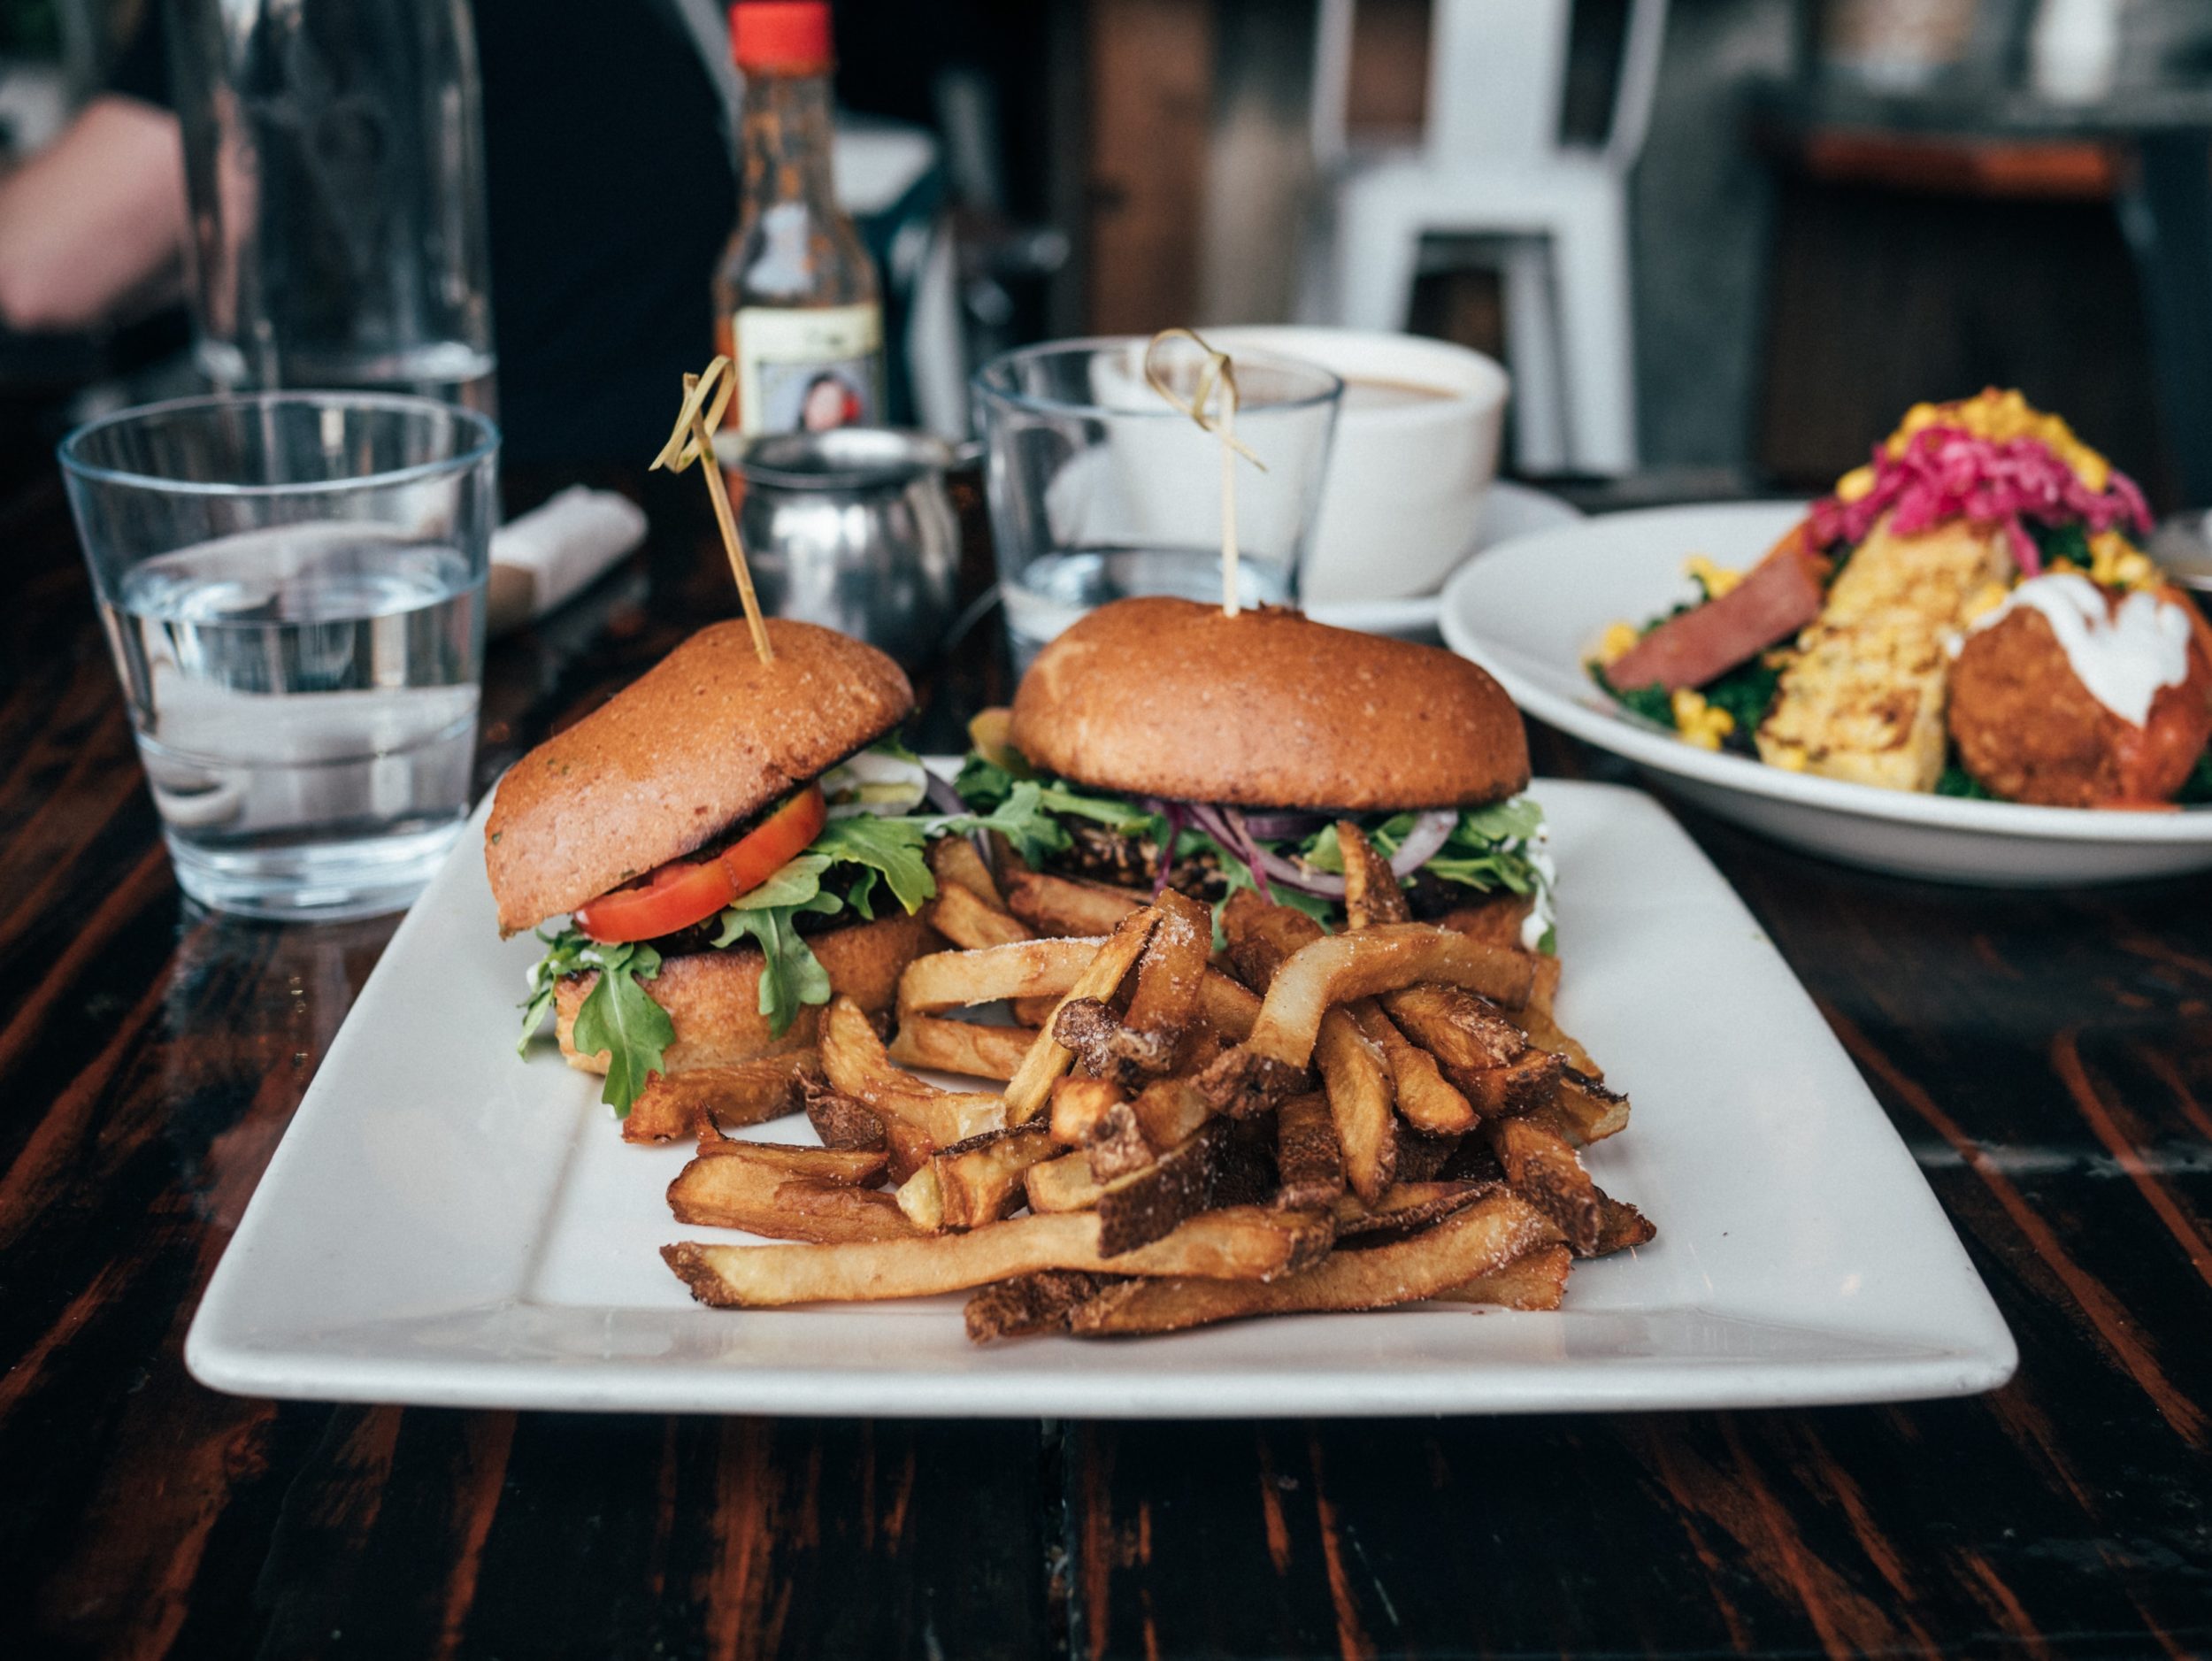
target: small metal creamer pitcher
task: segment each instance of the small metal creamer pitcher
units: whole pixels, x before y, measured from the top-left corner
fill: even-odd
[[[739,525],[763,606],[773,615],[810,621],[864,640],[911,666],[935,656],[954,612],[960,562],[959,525],[944,486],[944,473],[973,459],[968,449],[925,433],[887,428],[846,427],[820,432],[795,432],[757,438],[725,464],[745,482]]]

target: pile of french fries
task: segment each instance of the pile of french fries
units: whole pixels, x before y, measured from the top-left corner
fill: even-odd
[[[1240,891],[1221,912],[1226,950],[1216,956],[1209,909],[1169,888],[1156,897],[1040,874],[1002,857],[1002,883],[971,842],[935,846],[933,927],[957,949],[918,958],[903,973],[891,1043],[849,999],[831,1004],[816,1048],[708,1081],[679,1073],[652,1109],[697,1127],[701,1149],[668,1190],[679,1222],[733,1228],[798,1245],[672,1244],[662,1255],[703,1303],[754,1308],[968,1292],[966,1330],[978,1342],[1048,1331],[1096,1335],[1162,1333],[1263,1314],[1378,1309],[1435,1298],[1534,1310],[1559,1307],[1572,1262],[1651,1241],[1653,1224],[1595,1186],[1577,1150],[1626,1127],[1630,1104],[1551,1017],[1556,961],[1410,919],[1400,884],[1352,823],[1339,825],[1348,883],[1348,929],[1332,935],[1303,913]],[[823,1145],[807,1148],[732,1139],[717,1126],[755,1123],[796,1095]],[[1000,1093],[945,1090],[917,1076],[918,1066],[1005,1081]],[[966,1017],[987,1007],[1012,1011],[1013,1026]]]

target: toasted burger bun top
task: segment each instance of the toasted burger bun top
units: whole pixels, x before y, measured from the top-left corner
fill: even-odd
[[[1044,648],[1019,687],[1012,709],[1010,740],[1031,763],[1066,779],[1121,792],[1251,807],[1361,811],[1473,806],[1525,788],[1530,768],[1521,718],[1503,690],[1480,668],[1439,649],[1326,627],[1286,609],[1267,607],[1227,617],[1217,606],[1168,597],[1120,600],[1091,612]]]
[[[884,653],[834,632],[803,622],[772,619],[767,625],[775,661],[759,661],[742,620],[703,628],[605,705],[528,753],[501,780],[487,827],[487,865],[503,934],[571,911],[632,878],[687,854],[894,727],[912,708],[911,687]]]

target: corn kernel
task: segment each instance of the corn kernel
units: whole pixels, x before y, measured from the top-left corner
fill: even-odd
[[[1671,713],[1683,741],[1705,750],[1719,750],[1723,740],[1735,730],[1735,719],[1727,710],[1711,707],[1702,695],[1686,688],[1671,694]]]
[[[1856,502],[1869,494],[1874,488],[1877,476],[1870,465],[1862,465],[1842,475],[1835,486],[1834,494],[1838,500],[1847,504]]]
[[[1601,639],[1597,650],[1598,660],[1603,665],[1609,666],[1617,661],[1636,645],[1640,637],[1638,630],[1626,621],[1617,621],[1608,627]]]
[[[1743,573],[1720,567],[1705,555],[1694,555],[1684,564],[1685,573],[1701,583],[1709,599],[1720,599],[1742,581]]]
[[[1770,764],[1784,771],[1801,773],[1807,770],[1808,761],[1806,751],[1795,746],[1778,747],[1764,757]]]

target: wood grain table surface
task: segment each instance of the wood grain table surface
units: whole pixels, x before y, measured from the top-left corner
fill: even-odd
[[[2018,1378],[1977,1400],[1813,1411],[1366,1422],[865,1422],[524,1414],[272,1403],[214,1395],[184,1372],[182,1340],[211,1270],[394,923],[278,928],[214,919],[183,903],[170,873],[57,482],[36,479],[0,501],[0,1656],[482,1657],[1823,1655],[2182,1656],[2212,1647],[2212,881],[2027,895],[1949,889],[1843,871],[1684,815],[1813,994],[1911,1149],[2019,1340]],[[530,743],[588,708],[730,601],[692,503],[664,492],[646,551],[573,606],[489,655],[480,786]],[[973,642],[928,682],[925,748],[956,743],[962,707],[995,693],[990,652]],[[1538,731],[1541,770],[1617,777],[1588,751]],[[543,494],[509,481],[511,510]]]

